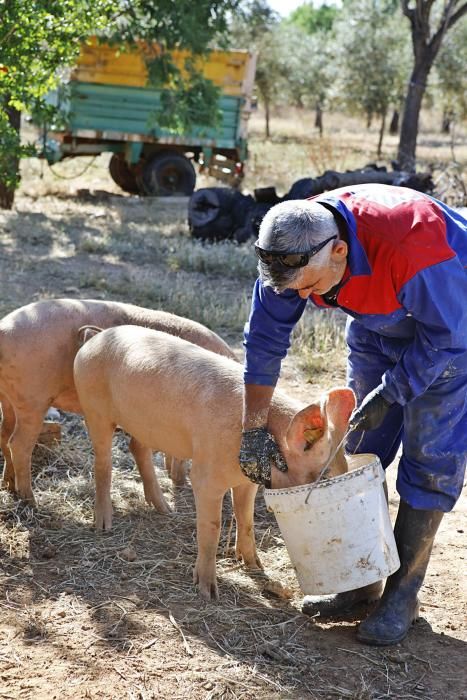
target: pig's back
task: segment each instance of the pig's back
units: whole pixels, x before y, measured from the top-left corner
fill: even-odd
[[[75,360],[75,381],[83,411],[99,411],[147,446],[166,451],[180,458],[192,457],[199,445],[225,440],[225,450],[232,449],[237,455],[240,436],[243,386],[241,366],[233,361],[212,353],[189,342],[162,332],[136,326],[120,326],[98,334],[82,347]],[[232,446],[227,445],[230,439]]]
[[[79,411],[73,384],[73,360],[79,348],[78,329],[84,325],[96,325],[104,329],[125,324],[136,324],[153,328],[184,337],[212,351],[228,356],[234,356],[229,347],[219,336],[198,323],[166,312],[113,301],[60,299],[35,302],[17,309],[0,320],[0,391],[13,398],[16,394],[28,397],[29,403],[36,401],[42,404],[52,398],[55,405],[65,410]]]

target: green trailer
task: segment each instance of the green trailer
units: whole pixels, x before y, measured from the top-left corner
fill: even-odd
[[[220,88],[219,107],[221,114],[220,124],[215,129],[199,125],[188,133],[176,134],[158,125],[155,117],[160,107],[160,91],[147,86],[147,74],[142,47],[120,53],[113,47],[101,45],[94,41],[82,49],[79,61],[68,82],[57,92],[64,128],[49,130],[44,140],[44,154],[49,162],[56,162],[65,158],[111,152],[109,171],[114,181],[125,191],[136,194],[151,195],[191,194],[195,187],[196,178],[195,163],[203,170],[234,187],[241,179],[247,154],[247,125],[250,112],[255,68],[255,57],[247,51],[211,51],[200,67],[202,72]],[[186,52],[175,52],[173,60],[181,65],[187,56]]]

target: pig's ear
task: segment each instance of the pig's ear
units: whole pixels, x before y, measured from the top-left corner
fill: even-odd
[[[325,410],[327,419],[330,426],[347,428],[348,421],[356,405],[356,401],[354,393],[351,389],[345,388],[331,390],[328,394],[325,404]]]
[[[286,439],[290,450],[297,452],[302,452],[311,448],[316,441],[322,437],[325,431],[325,418],[319,405],[313,404],[299,411],[294,417],[288,429]]]
[[[85,343],[97,334],[103,331],[103,329],[97,326],[91,325],[86,325],[79,328],[78,333],[79,342],[80,346],[84,345]]]

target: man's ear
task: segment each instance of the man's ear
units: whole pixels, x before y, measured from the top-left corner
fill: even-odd
[[[347,243],[343,240],[337,240],[334,244],[331,253],[331,257],[335,262],[339,262],[347,258],[348,251],[348,247]]]

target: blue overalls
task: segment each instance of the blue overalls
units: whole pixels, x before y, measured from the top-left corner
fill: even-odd
[[[378,454],[384,468],[392,462],[402,441],[403,450],[398,472],[397,489],[402,499],[415,509],[450,511],[461,493],[467,458],[467,222],[461,215],[436,200],[412,190],[381,185],[361,185],[334,191],[314,198],[337,212],[345,220],[349,250],[347,270],[335,303],[350,316],[345,330],[348,347],[348,383],[357,396],[357,405],[376,386],[383,384],[383,396],[393,404],[382,425],[377,430],[351,433],[346,449]],[[301,316],[307,303],[292,289],[279,294],[257,280],[254,288],[250,318],[245,327],[245,383],[275,386],[279,375],[281,362],[289,347],[291,331]],[[311,295],[309,301],[320,307],[327,307],[322,297]]]

